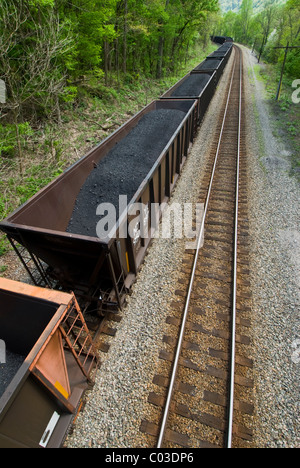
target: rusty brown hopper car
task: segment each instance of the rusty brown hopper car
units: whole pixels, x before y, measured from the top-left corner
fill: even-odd
[[[233,38],[225,36],[212,36],[211,38],[215,43],[222,44],[228,44],[233,45]]]
[[[212,59],[216,58],[221,59],[224,61],[224,68],[230,58],[233,49],[231,48],[233,47],[222,47],[212,53],[206,58],[211,59]]]
[[[121,212],[109,236],[100,238],[95,235],[82,235],[67,231],[77,198],[86,180],[105,156],[135,128],[144,115],[157,110],[170,109],[181,111],[183,116],[179,124],[174,130],[167,144],[157,155],[151,169],[143,179],[139,181],[139,186],[130,202],[140,202],[149,208],[147,215],[151,220],[151,211],[153,204],[160,204],[168,200],[188,153],[190,145],[193,140],[195,128],[195,100],[159,100],[151,103],[31,199],[6,219],[0,223],[0,228],[8,237],[23,263],[27,267],[27,257],[32,261],[44,282],[67,291],[73,290],[80,300],[97,302],[97,307],[122,306],[122,300],[135,278],[153,234],[153,228],[142,238],[133,239],[119,234],[127,230],[130,219],[127,215],[127,207]],[[33,273],[29,271],[34,281],[38,284]],[[110,179],[114,180],[113,170]]]
[[[217,85],[216,75],[216,71],[202,71],[198,71],[189,73],[165,93],[160,99],[197,99],[197,105],[196,112],[197,118],[197,124],[199,125],[203,118],[213,96]]]
[[[2,348],[2,360],[0,364],[0,448],[56,448],[61,446],[68,428],[76,412],[83,393],[92,378],[92,370],[98,366],[98,358],[90,335],[79,307],[73,295],[7,280],[0,278],[0,336]]]
[[[204,61],[195,68],[192,72],[192,73],[201,71],[206,73],[209,72],[215,72],[216,74],[216,82],[218,83],[221,77],[225,67],[226,63],[226,61],[221,57],[210,57],[208,56],[205,61]]]
[[[222,52],[230,51],[229,52],[231,53],[233,49],[233,43],[224,43],[217,51],[221,53]]]
[[[232,48],[221,51],[219,50],[215,51],[208,56],[208,58],[212,58],[225,59],[226,64],[229,59],[232,51]]]

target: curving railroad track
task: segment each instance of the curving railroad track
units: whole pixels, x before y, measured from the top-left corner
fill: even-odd
[[[140,430],[154,437],[153,442],[157,448],[170,448],[179,446],[199,448],[250,447],[252,438],[253,398],[253,362],[249,356],[251,348],[250,332],[251,296],[248,265],[249,252],[247,208],[247,168],[245,138],[245,113],[243,93],[243,62],[241,50],[235,46],[235,55],[230,82],[220,115],[216,137],[211,149],[210,161],[200,194],[199,203],[204,203],[204,215],[201,226],[197,250],[187,251],[183,260],[176,293],[177,299],[173,304],[173,314],[167,318],[168,334],[164,336],[165,348],[160,354],[162,365],[154,379],[157,390],[149,395],[149,402],[156,407],[156,416],[153,421],[142,421]],[[204,234],[204,244],[201,248],[201,234]]]

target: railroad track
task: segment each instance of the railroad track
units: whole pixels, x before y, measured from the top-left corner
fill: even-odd
[[[149,402],[153,405],[152,420],[142,420],[141,431],[149,435],[152,443],[158,448],[170,448],[180,446],[198,448],[250,447],[252,438],[253,400],[253,362],[249,356],[251,348],[250,329],[251,297],[248,260],[249,256],[247,207],[247,172],[245,138],[245,114],[243,94],[243,71],[242,54],[239,48],[235,46],[235,56],[230,83],[220,116],[217,135],[211,149],[210,162],[200,194],[199,203],[204,203],[204,216],[200,231],[205,233],[204,247],[200,248],[200,239],[196,251],[187,251],[183,260],[176,293],[177,299],[173,304],[173,314],[167,318],[168,331],[164,338],[166,347],[160,352],[161,367],[154,379],[155,389],[149,396]]]

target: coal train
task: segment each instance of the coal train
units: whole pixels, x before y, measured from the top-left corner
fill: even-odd
[[[211,36],[212,41],[218,44],[231,43],[233,42],[233,38],[232,37],[224,36]]]
[[[162,216],[159,207],[169,199],[177,179],[180,174],[196,132],[205,114],[232,51],[232,41],[221,46],[161,97],[146,107],[13,213],[0,223],[0,228],[8,238],[35,285],[45,286],[64,291],[73,291],[81,303],[90,303],[99,308],[121,307],[125,296],[135,279],[153,235],[153,227],[149,220]],[[116,216],[110,224],[110,231],[106,236],[98,237],[95,227],[101,218],[95,214],[101,201],[111,202],[111,190],[116,195],[126,195],[128,200],[116,209]],[[136,216],[129,211],[132,203],[141,203],[145,207],[141,222],[132,228],[136,233],[136,237],[127,235],[129,225],[133,223]],[[93,212],[91,231],[84,230],[77,226],[73,231],[71,222],[77,214],[77,223],[84,225],[91,221],[87,219],[86,212],[91,205]],[[126,145],[134,146],[133,130],[135,131],[136,143],[139,147],[134,162],[130,165]],[[135,163],[147,160],[147,169],[136,174]],[[86,200],[80,204],[78,200],[83,193],[86,184]],[[149,155],[148,146],[152,147],[155,142],[155,154]],[[141,125],[147,117],[150,130]],[[144,137],[139,139],[139,126],[141,127]],[[99,199],[99,194],[105,186],[105,191]],[[153,122],[159,113],[158,122]],[[170,128],[170,118],[174,124]],[[169,134],[165,139],[166,128]],[[146,235],[141,235],[142,231],[146,231]]]
[[[224,40],[221,46],[162,96],[148,105],[13,213],[0,223],[0,228],[5,234],[31,278],[32,286],[0,279],[0,376],[0,447],[60,447],[72,416],[76,413],[82,391],[89,383],[91,370],[98,362],[97,352],[93,347],[84,317],[86,312],[95,312],[99,315],[122,308],[125,298],[136,278],[161,217],[163,208],[170,197],[187,158],[196,133],[203,119],[233,49],[232,41]],[[8,366],[2,363],[3,346],[7,346],[6,355]]]

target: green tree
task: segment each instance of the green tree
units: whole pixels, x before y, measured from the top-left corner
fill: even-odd
[[[247,43],[249,43],[248,42],[250,38],[250,28],[251,20],[253,13],[253,0],[243,0],[241,7],[240,13],[242,32],[242,42]]]
[[[53,117],[54,113],[60,122],[60,114],[59,97],[63,92],[66,81],[66,72],[63,62],[65,57],[73,47],[73,42],[69,33],[68,22],[61,22],[54,8],[54,0],[15,0],[11,2],[1,0],[0,17],[0,28],[2,33],[0,37],[0,77],[5,82],[7,89],[7,101],[0,106],[0,117],[5,116],[7,122],[15,126],[16,138],[20,169],[22,172],[22,137],[21,124],[27,120],[27,115],[38,117],[42,115]]]
[[[47,119],[61,122],[61,107],[74,101],[89,92],[100,96],[105,86],[109,87],[113,84],[137,80],[139,76],[145,75],[159,78],[175,71],[186,59],[197,43],[207,45],[214,23],[214,17],[220,8],[217,0],[0,0],[0,79],[5,81],[7,89],[7,102],[0,104],[0,115],[1,133],[5,134],[4,125],[15,127],[15,140],[21,168],[23,142],[25,133],[20,126],[24,123],[32,124]]]
[[[256,14],[251,14],[251,0],[243,0],[240,11],[236,13],[230,11],[224,15],[219,27],[220,33],[233,36],[237,42],[242,42],[252,47],[254,45],[259,55],[259,59],[262,55],[264,59],[281,67],[284,57],[285,52],[284,48],[288,42],[292,46],[300,46],[300,0],[259,0],[252,2],[256,7]],[[297,78],[300,76],[300,48],[292,49],[288,52],[285,70],[290,75]]]

